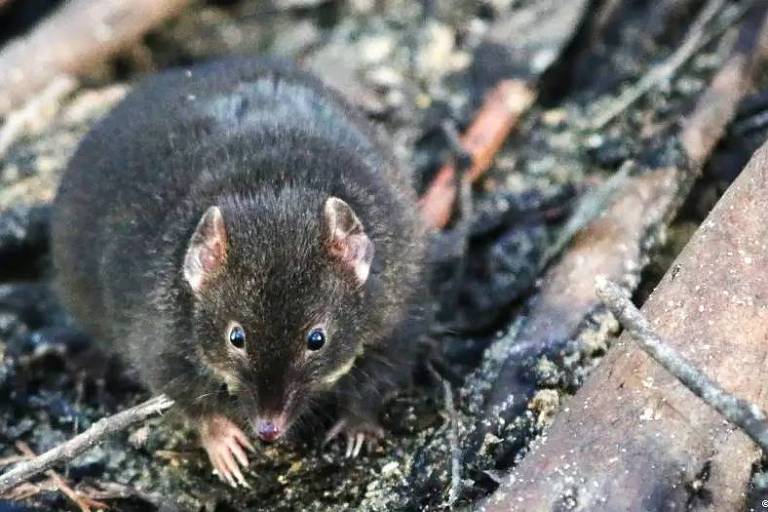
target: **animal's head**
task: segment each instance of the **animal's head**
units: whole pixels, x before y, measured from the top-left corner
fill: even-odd
[[[330,388],[351,369],[363,348],[360,327],[365,324],[367,314],[363,299],[374,255],[374,245],[360,219],[351,206],[341,198],[299,194],[289,190],[279,195],[254,199],[230,198],[208,208],[200,219],[189,241],[183,263],[183,276],[193,295],[195,344],[205,368],[235,396],[257,435],[264,441],[275,441],[318,394]]]

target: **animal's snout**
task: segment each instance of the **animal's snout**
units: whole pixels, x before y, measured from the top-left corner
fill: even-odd
[[[286,421],[282,416],[275,417],[261,417],[256,419],[255,424],[256,435],[263,441],[269,443],[273,442],[280,438],[284,433],[286,429]]]

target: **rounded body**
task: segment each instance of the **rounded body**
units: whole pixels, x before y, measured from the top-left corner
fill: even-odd
[[[362,394],[367,381],[378,395],[395,379],[391,372],[375,383],[379,369],[405,375],[414,339],[403,339],[408,319],[418,308],[422,286],[423,232],[419,222],[410,177],[399,170],[389,149],[368,122],[313,77],[285,63],[235,57],[157,75],[142,82],[84,138],[63,177],[54,207],[53,251],[57,285],[64,304],[91,335],[125,355],[154,391],[170,393],[191,416],[229,407],[218,393],[224,384],[231,394],[243,395],[243,405],[231,415],[252,416],[250,409],[278,408],[291,392],[310,393],[322,388],[330,392],[348,382]],[[330,197],[339,198],[355,212],[375,250],[368,279],[360,286],[349,286],[324,253],[322,209]],[[196,226],[211,204],[221,208],[228,237],[227,261],[209,288],[196,295],[185,280],[183,266]],[[322,309],[335,331],[326,350],[309,355],[294,347],[294,328]],[[248,333],[247,357],[239,363],[219,332],[233,321],[240,322]]]

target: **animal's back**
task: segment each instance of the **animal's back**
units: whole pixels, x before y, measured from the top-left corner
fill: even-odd
[[[284,63],[243,58],[235,58],[157,75],[139,85],[85,137],[65,172],[56,202],[53,229],[54,262],[60,293],[65,303],[92,334],[108,339],[120,336],[112,329],[132,308],[146,302],[156,276],[158,255],[169,244],[177,244],[170,252],[180,257],[199,214],[190,198],[203,193],[207,182],[219,182],[230,167],[222,164],[228,160],[247,160],[248,174],[226,179],[240,180],[244,194],[256,188],[280,187],[290,180],[301,180],[323,189],[346,179],[343,161],[335,167],[326,161],[331,148],[345,148],[349,152],[368,161],[370,169],[378,169],[384,176],[355,176],[356,180],[381,182],[377,186],[394,186],[393,194],[409,194],[408,177],[400,174],[375,135],[337,97],[314,78]],[[176,238],[166,221],[185,224]]]

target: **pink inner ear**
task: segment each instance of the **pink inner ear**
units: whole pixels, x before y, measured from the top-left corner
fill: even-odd
[[[220,265],[224,258],[224,249],[223,245],[220,241],[216,240],[207,244],[200,248],[199,259],[201,268],[204,273],[210,273],[216,270],[216,268]]]
[[[324,206],[324,212],[325,220],[330,236],[328,248],[329,255],[337,260],[346,271],[351,271],[358,285],[362,285],[368,278],[374,253],[374,245],[365,232],[362,224],[350,206],[342,200],[336,197],[329,197]]]
[[[183,270],[185,278],[195,293],[201,292],[208,277],[215,272],[223,265],[226,258],[226,250],[227,237],[223,217],[218,207],[213,206],[208,209],[201,219],[192,237],[185,257]]]
[[[331,255],[338,259],[342,265],[352,270],[358,284],[363,284],[369,276],[370,268],[374,253],[374,248],[373,244],[364,232],[359,232],[354,234],[346,235],[341,234],[337,231],[334,235],[334,239],[330,249]]]

